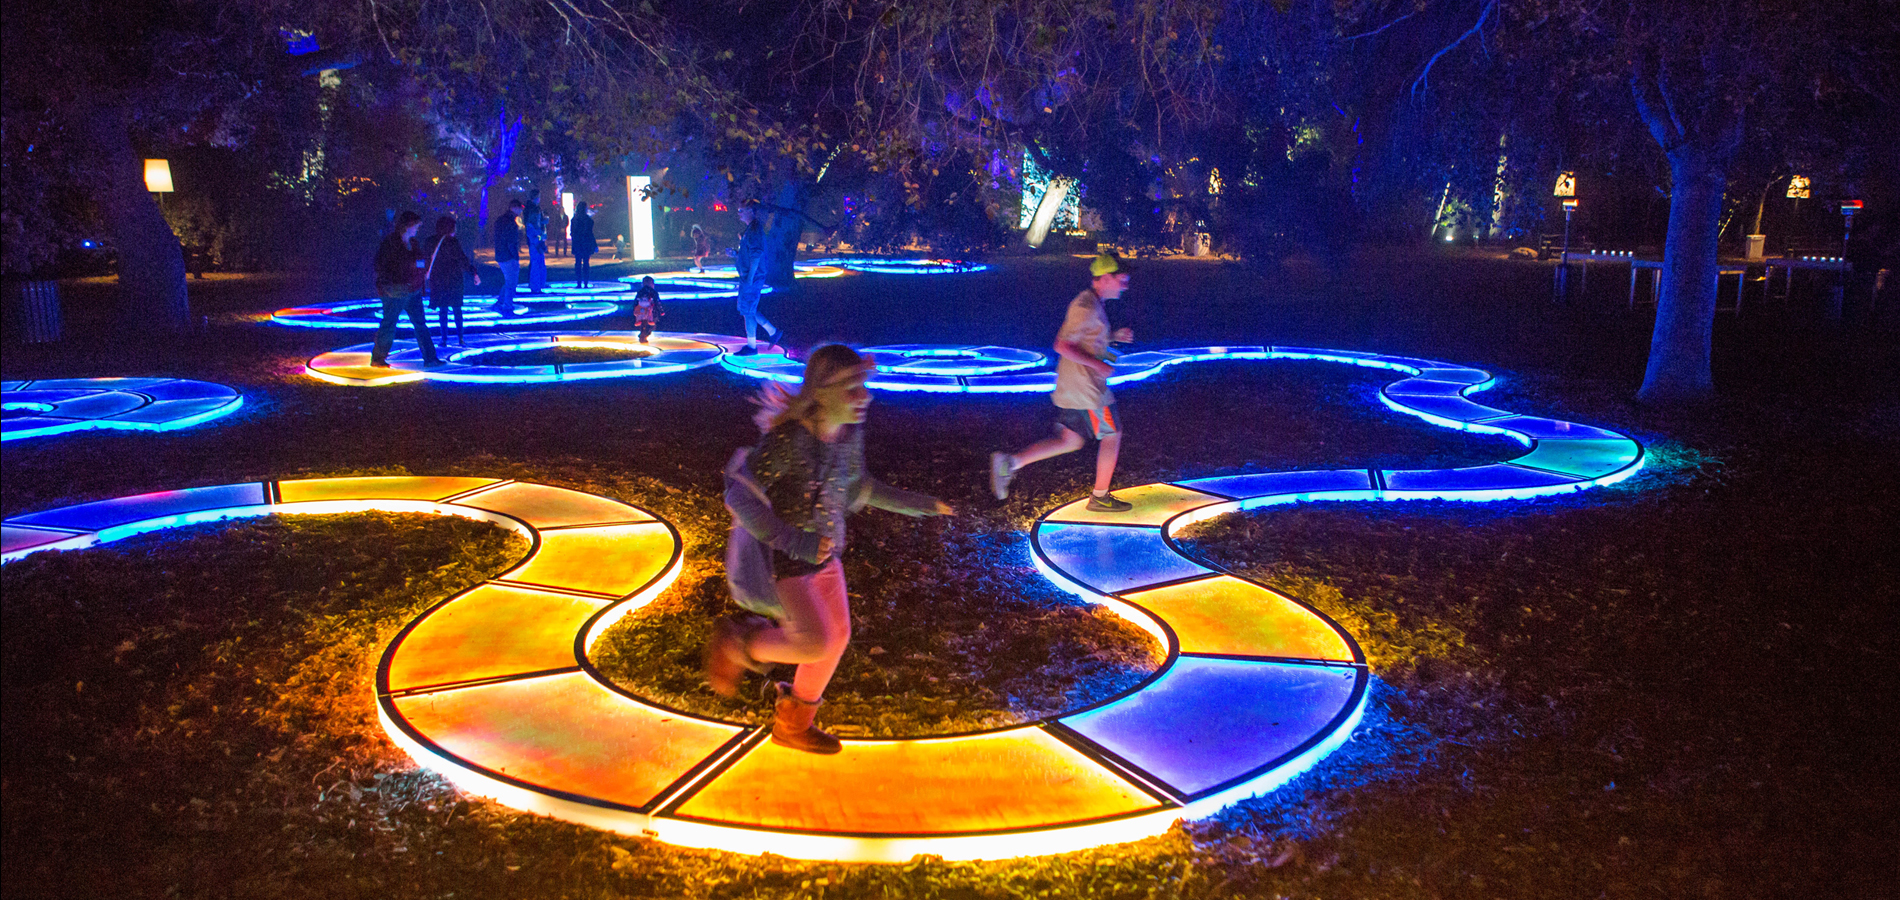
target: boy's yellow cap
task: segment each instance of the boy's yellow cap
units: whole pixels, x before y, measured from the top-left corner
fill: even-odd
[[[1104,275],[1133,272],[1133,268],[1125,263],[1116,255],[1112,253],[1104,253],[1097,256],[1091,263],[1090,269],[1092,277],[1100,277]]]

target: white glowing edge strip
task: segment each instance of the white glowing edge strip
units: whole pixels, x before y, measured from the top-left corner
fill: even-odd
[[[463,327],[469,329],[559,323],[611,315],[618,310],[619,304],[603,301],[579,301],[565,304],[569,313],[532,313],[505,317],[488,310],[477,310],[465,314]],[[380,326],[380,321],[332,319],[336,313],[362,307],[367,304],[338,304],[330,306],[304,307],[300,309],[320,309],[324,312],[287,314],[280,312],[270,316],[273,323],[294,327],[372,330]],[[398,324],[398,330],[407,329],[408,325]]]
[[[92,420],[79,420],[69,423],[0,434],[0,441],[52,436],[77,431],[99,429],[151,432],[165,432],[190,427],[234,413],[242,406],[243,396],[236,393],[227,404],[199,413],[173,420],[155,423],[119,421],[108,418]],[[213,398],[172,398],[181,400]]]

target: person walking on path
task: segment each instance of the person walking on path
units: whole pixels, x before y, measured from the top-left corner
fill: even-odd
[[[514,298],[520,272],[521,232],[517,219],[523,207],[520,200],[512,200],[503,214],[495,219],[493,225],[493,237],[496,262],[502,273],[502,283],[499,287],[496,309],[501,316],[510,316],[514,314]]]
[[[439,332],[447,344],[449,318],[452,310],[455,324],[456,344],[465,346],[463,310],[465,291],[464,276],[472,277],[475,284],[480,285],[480,274],[455,235],[456,219],[445,214],[435,222],[435,238],[426,258],[425,279],[431,304],[437,311]]]
[[[396,220],[392,230],[379,245],[374,262],[376,289],[382,303],[382,316],[374,341],[370,363],[371,367],[387,367],[387,357],[392,347],[395,327],[402,313],[407,314],[427,367],[440,365],[429,333],[421,296],[425,281],[426,262],[416,251],[414,241],[421,224],[421,216],[413,211],[404,211]]]
[[[749,200],[740,206],[737,214],[744,228],[738,245],[735,250],[738,284],[737,308],[744,320],[747,342],[747,346],[737,351],[737,355],[757,354],[757,332],[762,327],[766,333],[767,347],[778,345],[783,333],[759,313],[760,298],[764,288],[764,232],[757,200]]]
[[[1133,331],[1126,327],[1110,332],[1104,302],[1119,299],[1129,286],[1131,269],[1113,254],[1104,253],[1091,262],[1091,285],[1072,300],[1053,347],[1059,358],[1052,400],[1057,409],[1055,434],[1012,454],[1000,452],[991,454],[989,476],[991,489],[998,499],[1007,499],[1010,482],[1021,467],[1082,448],[1091,439],[1098,441],[1095,479],[1087,510],[1125,513],[1133,505],[1113,496],[1110,490],[1122,440],[1123,424],[1106,381],[1113,370],[1108,344],[1132,342]]]
[[[712,246],[711,241],[700,225],[696,224],[691,227],[691,238],[693,242],[693,254],[694,266],[693,271],[697,273],[704,273],[704,259],[712,253]]]
[[[813,725],[818,706],[850,640],[850,609],[840,557],[846,545],[845,518],[866,505],[911,516],[950,515],[955,511],[939,499],[886,486],[865,472],[862,426],[871,397],[864,384],[875,363],[846,346],[830,344],[812,351],[796,396],[774,383],[760,395],[757,422],[765,433],[757,447],[739,450],[726,468],[725,501],[733,516],[726,557],[728,583],[737,604],[758,615],[718,620],[706,649],[706,671],[711,688],[723,696],[735,695],[744,670],[764,672],[769,662],[798,664],[791,683],[777,682],[772,742],[811,753],[839,753],[839,740]]]
[[[529,258],[529,294],[542,294],[548,286],[545,258],[546,252],[548,218],[542,206],[538,188],[530,191],[528,203],[523,215],[522,223],[525,231]]]
[[[597,251],[593,220],[586,203],[577,203],[569,228],[569,233],[574,261],[577,287],[589,286],[591,257]]]
[[[639,342],[645,344],[649,342],[649,337],[658,323],[658,319],[666,314],[653,276],[645,276],[633,299],[633,320],[639,331]]]

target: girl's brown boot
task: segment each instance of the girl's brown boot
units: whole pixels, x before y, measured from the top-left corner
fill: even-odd
[[[794,696],[789,684],[780,681],[777,685],[776,716],[772,728],[771,739],[773,743],[810,753],[835,754],[841,751],[840,740],[813,725],[817,708],[823,701],[803,701]]]

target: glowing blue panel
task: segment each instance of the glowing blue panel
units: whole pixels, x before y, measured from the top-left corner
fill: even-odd
[[[1184,656],[1156,682],[1110,705],[1059,720],[1063,724],[1154,775],[1188,797],[1212,791],[1273,765],[1325,731],[1327,725],[1348,707],[1360,675],[1357,669]]]
[[[0,526],[0,554],[10,555],[18,551],[73,538],[75,535],[70,532],[39,529],[6,524]]]
[[[1514,490],[1577,484],[1579,479],[1561,474],[1539,471],[1506,464],[1493,464],[1464,468],[1416,470],[1388,470],[1383,473],[1389,491],[1473,491]]]
[[[1166,545],[1159,528],[1044,523],[1035,532],[1037,545],[1052,563],[1070,577],[1099,592],[1114,593],[1194,576],[1212,574],[1210,570],[1181,557]]]
[[[1338,350],[1334,349],[1275,345],[1272,349],[1275,356],[1290,358],[1335,359],[1356,361],[1376,356],[1376,354],[1362,351]]]
[[[1465,367],[1448,367],[1444,368],[1425,368],[1420,371],[1419,377],[1437,381],[1444,381],[1470,385],[1484,384],[1493,380],[1491,374],[1482,370]]]
[[[1117,365],[1127,367],[1150,367],[1164,365],[1169,363],[1191,358],[1180,353],[1157,351],[1143,351],[1134,353],[1124,354],[1117,359]]]
[[[1468,383],[1435,380],[1423,378],[1407,378],[1386,386],[1383,390],[1388,394],[1410,396],[1462,396],[1461,392],[1470,387]]]
[[[235,484],[151,493],[81,504],[13,518],[9,522],[22,525],[40,525],[91,532],[118,525],[149,519],[219,508],[260,505],[267,503],[264,485],[257,482]]]
[[[1265,473],[1215,477],[1176,482],[1181,485],[1238,499],[1285,494],[1303,494],[1342,491],[1365,491],[1371,489],[1370,474],[1364,470],[1344,469]]]
[[[893,372],[879,372],[867,381],[867,386],[874,389],[940,391],[953,392],[961,390],[961,381],[958,377],[941,375],[927,375]]]
[[[1054,372],[1035,372],[1033,373],[1013,373],[979,376],[971,376],[963,379],[967,389],[972,392],[1048,392],[1053,390],[1055,382]]]
[[[1516,431],[1540,440],[1586,439],[1617,440],[1625,439],[1624,435],[1616,432],[1591,426],[1534,416],[1509,416],[1502,418],[1487,420],[1486,425]]]
[[[78,393],[88,393],[100,390],[123,390],[142,391],[151,386],[176,381],[170,378],[128,377],[130,378],[90,378],[44,379],[31,382],[31,388],[36,391],[49,390],[69,390]],[[9,391],[17,389],[13,387],[6,387]]]
[[[1516,464],[1593,479],[1618,471],[1637,461],[1641,447],[1628,439],[1611,440],[1551,440],[1539,441],[1531,453],[1513,460]]]
[[[1390,398],[1408,410],[1459,422],[1472,422],[1507,415],[1505,411],[1481,405],[1461,397],[1415,395]]]
[[[114,421],[152,423],[174,422],[220,410],[237,401],[236,395],[193,399],[164,400],[114,417]]]
[[[27,382],[23,381],[0,381],[0,391],[6,391],[8,392],[20,390]]]
[[[236,395],[235,391],[225,386],[200,381],[174,380],[141,388],[139,392],[160,401],[167,400],[191,400],[217,396],[226,399]]]
[[[148,401],[140,395],[117,390],[107,390],[60,402],[56,414],[63,417],[99,419],[117,416],[146,405]]]

